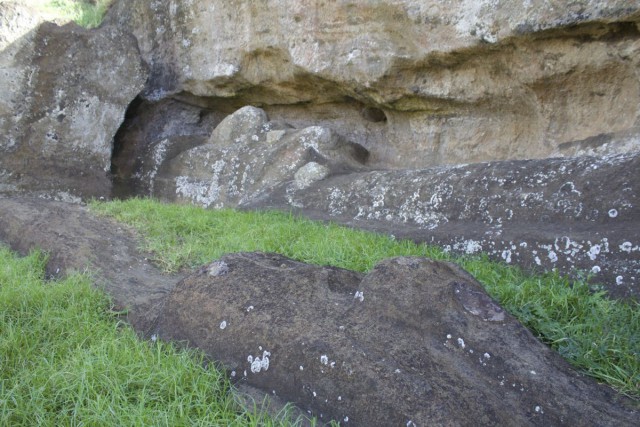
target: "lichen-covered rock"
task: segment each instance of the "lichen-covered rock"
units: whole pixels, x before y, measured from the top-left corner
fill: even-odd
[[[329,176],[330,172],[329,168],[325,166],[315,162],[309,162],[297,171],[294,176],[294,182],[298,189],[302,189],[306,188],[315,182],[324,179]]]
[[[267,197],[275,187],[294,180],[296,172],[310,162],[321,163],[328,173],[362,169],[368,153],[360,146],[346,141],[330,129],[317,126],[296,130],[277,122],[270,122],[263,110],[253,107],[244,107],[224,119],[215,129],[206,143],[174,156],[160,156],[150,180],[151,194],[167,200],[186,200],[205,207],[234,206]]]
[[[113,196],[120,197],[154,194],[155,177],[164,163],[185,151],[203,144],[207,141],[215,127],[227,115],[204,110],[197,107],[171,99],[155,102],[149,102],[137,98],[129,107],[124,121],[115,137],[111,168],[114,180]]]
[[[285,184],[271,194],[270,198],[246,204],[248,208],[278,208],[289,212],[293,207],[314,218],[341,222],[357,227],[366,228],[418,241],[439,244],[455,252],[467,254],[489,253],[494,259],[535,269],[557,269],[566,274],[577,268],[593,275],[594,282],[603,283],[612,296],[640,298],[640,154],[629,154],[603,158],[591,157],[484,163],[470,165],[448,166],[412,171],[373,171],[330,177],[303,189],[293,184]]]
[[[152,71],[143,95],[149,101],[173,96],[210,109],[236,109],[244,105],[261,106],[272,119],[284,120],[298,128],[319,125],[331,128],[371,151],[371,164],[387,168],[419,168],[441,164],[586,154],[603,155],[640,149],[640,78],[637,71],[640,67],[640,0],[583,0],[568,2],[553,0],[467,0],[443,1],[407,0],[366,2],[301,0],[238,0],[170,1],[127,0],[116,3],[109,20],[135,33],[145,60]]]
[[[323,420],[335,419],[343,425],[373,426],[500,425],[591,425],[632,426],[638,417],[629,401],[618,397],[611,390],[575,373],[557,353],[553,352],[492,300],[472,277],[454,265],[421,258],[398,258],[381,261],[367,276],[336,268],[307,265],[274,254],[246,253],[225,256],[180,282],[167,298],[154,331],[163,339],[186,340],[189,344],[200,348],[227,367],[233,380],[288,400]]]
[[[72,23],[61,27],[51,23],[44,23],[12,42],[0,54],[0,191],[24,191],[81,196],[109,196],[111,184],[110,177],[113,138],[123,119],[126,108],[143,87],[148,75],[140,57],[135,38],[121,29],[112,26],[93,31],[85,30]]]

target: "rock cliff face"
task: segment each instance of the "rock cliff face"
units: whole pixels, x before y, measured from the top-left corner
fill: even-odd
[[[640,213],[634,199],[638,178],[633,169],[640,144],[640,1],[484,1],[310,1],[134,1],[116,2],[104,26],[96,31],[45,24],[27,31],[37,21],[13,3],[1,2],[2,16],[12,30],[0,32],[0,130],[0,192],[35,191],[64,196],[148,195],[212,207],[228,206],[298,208],[307,214],[346,222],[420,240],[430,240],[463,252],[470,248],[528,266],[594,269],[617,295],[636,294]],[[461,163],[543,158],[542,163],[510,163],[464,167]],[[546,158],[586,154],[592,157],[566,163]],[[589,250],[608,246],[614,249],[595,254]],[[348,204],[348,210],[335,210],[336,203]],[[607,216],[610,209],[620,213],[619,219]],[[533,245],[522,254],[519,244]],[[466,214],[478,210],[477,219]]]
[[[283,120],[298,128],[317,125],[330,127],[369,150],[371,166],[389,168],[421,168],[426,166],[494,160],[619,153],[639,149],[640,48],[640,2],[636,0],[594,1],[531,1],[459,0],[447,2],[403,0],[365,2],[312,0],[248,1],[136,1],[119,2],[110,17],[112,24],[132,28],[152,75],[142,97],[152,100],[170,96],[206,109],[230,112],[247,104],[262,107],[273,120]]]
[[[145,195],[215,207],[298,209],[306,215],[443,245],[462,253],[486,252],[495,258],[533,268],[591,271],[615,297],[637,297],[640,275],[640,0],[452,0],[448,2],[428,0],[120,0],[115,3],[103,27],[93,31],[47,23],[31,28],[41,18],[28,16],[12,2],[0,1],[0,194],[28,191],[55,197]],[[631,425],[634,413],[607,414],[608,394],[598,391],[594,400],[584,399],[581,390],[589,385],[571,375],[558,379],[559,361],[539,381],[522,369],[497,372],[493,360],[524,360],[515,347],[535,348],[531,366],[543,373],[548,351],[510,318],[506,322],[518,345],[504,341],[504,326],[471,345],[490,356],[471,357],[440,322],[448,317],[471,338],[491,328],[456,297],[457,286],[472,282],[472,295],[481,295],[476,283],[461,272],[434,277],[421,302],[413,298],[418,282],[432,273],[429,261],[393,260],[381,263],[369,277],[343,272],[337,281],[327,269],[315,268],[307,288],[330,296],[319,307],[340,310],[321,316],[327,328],[308,332],[315,337],[327,335],[327,346],[361,364],[359,390],[340,377],[325,382],[323,353],[302,353],[283,364],[278,345],[294,345],[301,335],[249,326],[246,335],[258,330],[274,355],[272,369],[253,384],[270,391],[271,383],[262,378],[284,378],[279,393],[301,405],[341,419],[350,415],[368,425],[389,416],[389,422],[447,424],[463,408],[476,424],[508,423],[506,408],[517,408],[517,424],[557,425],[571,418],[582,424]],[[279,290],[263,297],[283,305],[276,310],[307,326],[305,314],[319,306],[289,274],[292,261],[256,255],[227,256],[224,274],[196,273],[169,295],[165,319],[155,323],[164,338],[188,339],[239,371],[246,364],[249,338],[229,335],[250,310],[237,306],[223,340],[219,341],[206,311],[227,312],[244,292],[266,292],[260,281],[263,276],[290,289],[301,305],[292,311]],[[42,203],[0,201],[0,240],[17,241],[18,249],[73,247],[83,252],[77,257],[53,257],[60,265],[92,262],[94,250],[116,260],[132,250],[133,240],[104,249],[105,225],[54,203],[55,221],[46,217]],[[143,329],[151,327],[171,286],[149,273],[150,265],[119,261],[113,273],[105,273],[111,292],[141,309],[132,322]],[[368,405],[366,392],[379,382],[384,380],[402,413]],[[376,350],[381,340],[366,331],[373,318],[400,360],[399,374]],[[471,378],[460,406],[447,378],[432,379],[447,370],[452,378]],[[338,339],[330,320],[344,316],[362,335]],[[57,242],[69,218],[71,235],[80,234],[85,221],[94,225],[87,240]],[[338,387],[346,387],[344,410],[327,396]],[[294,390],[285,383],[302,359],[307,377],[298,372]],[[504,394],[487,392],[488,374],[496,391],[508,380],[514,388]],[[418,380],[408,371],[416,366],[434,375]],[[407,279],[392,283],[384,271],[403,273]],[[427,316],[418,329],[410,326],[417,311]],[[242,285],[224,288],[224,279],[243,278]],[[425,393],[436,393],[438,399],[410,392],[416,385]],[[514,384],[536,393],[522,398]],[[256,270],[241,270],[233,264],[255,264]],[[457,359],[462,371],[443,369]],[[362,298],[362,288],[368,296],[364,307],[352,297]],[[140,300],[131,289],[153,295]],[[426,408],[422,396],[440,407]],[[371,356],[360,357],[358,344]],[[426,335],[433,345],[422,348]],[[226,347],[234,354],[215,353]],[[498,341],[501,351],[489,351]],[[413,286],[397,293],[396,286]]]

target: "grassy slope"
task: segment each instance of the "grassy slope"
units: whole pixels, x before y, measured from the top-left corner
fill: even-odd
[[[490,261],[482,257],[452,259],[450,255],[437,248],[329,224],[325,224],[274,212],[251,213],[228,210],[206,210],[192,206],[162,204],[148,199],[92,204],[95,211],[110,215],[138,229],[145,237],[146,249],[154,252],[157,264],[168,271],[198,266],[227,253],[242,251],[276,252],[301,261],[323,265],[332,265],[359,271],[367,271],[383,258],[402,255],[417,255],[454,261],[473,274],[502,305],[575,366],[591,376],[630,396],[640,397],[640,312],[638,304],[609,300],[603,292],[592,293],[586,281],[572,282],[555,274],[529,275],[516,267]]]
[[[58,282],[43,282],[44,258],[36,253],[21,259],[0,246],[0,426],[59,426],[76,425],[97,426],[116,425],[120,426],[273,425],[277,423],[255,412],[245,412],[240,409],[229,392],[230,385],[220,372],[212,367],[204,367],[202,356],[196,352],[178,350],[168,343],[140,341],[129,327],[118,323],[105,295],[93,289],[87,277],[73,276]]]

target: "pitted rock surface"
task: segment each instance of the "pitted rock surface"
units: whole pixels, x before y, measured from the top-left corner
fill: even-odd
[[[143,87],[148,73],[140,58],[136,40],[131,34],[112,26],[89,31],[72,24],[60,27],[52,23],[43,23],[14,40],[0,51],[0,193],[32,192],[63,199],[109,196],[111,192],[110,172],[113,138],[121,124],[127,106]]]
[[[249,390],[261,401],[258,391],[293,403],[326,421],[331,418],[354,425],[456,425],[575,425],[632,426],[637,418],[637,404],[624,399],[611,390],[575,373],[557,354],[538,341],[484,292],[471,276],[452,264],[411,257],[384,260],[366,275],[341,269],[303,264],[278,255],[256,253],[228,255],[206,265],[177,284],[179,278],[163,276],[136,248],[138,240],[130,231],[105,218],[97,218],[80,205],[29,198],[0,198],[0,241],[23,253],[37,247],[49,252],[48,275],[61,275],[71,270],[90,271],[97,285],[109,292],[119,308],[126,308],[129,321],[142,333],[199,347],[225,365],[241,390]]]
[[[208,274],[209,265],[180,282],[168,297],[154,331],[163,339],[183,340],[203,350],[227,367],[233,379],[290,401],[325,421],[336,419],[344,425],[522,425],[634,425],[638,415],[630,402],[617,397],[611,390],[575,373],[566,363],[491,299],[471,276],[454,265],[421,258],[396,258],[382,261],[366,275],[335,268],[307,265],[275,254],[243,253],[228,255],[214,262],[216,272],[224,262],[225,274]]]
[[[517,0],[386,0],[371,2],[300,0],[238,0],[170,1],[129,0],[116,2],[107,23],[133,32],[151,76],[141,96],[150,102],[173,98],[209,111],[233,111],[248,104],[263,108],[272,119],[285,121],[298,129],[316,125],[332,129],[369,150],[375,168],[420,168],[443,164],[595,154],[600,155],[638,151],[640,130],[640,76],[640,0],[521,1]]]
[[[151,173],[137,171],[135,174],[149,177],[148,184],[149,191],[140,193],[174,201],[186,201],[205,207],[237,206],[242,203],[267,197],[273,189],[282,183],[292,181],[300,169],[311,163],[319,163],[325,170],[325,174],[362,170],[368,154],[363,147],[345,140],[331,129],[315,126],[302,129],[293,129],[284,124],[270,121],[262,109],[248,106],[240,109],[227,117],[217,126],[206,143],[178,154],[169,155],[171,144],[163,146]]]
[[[638,298],[640,287],[640,154],[628,154],[603,158],[595,157],[496,162],[402,171],[370,171],[330,177],[301,190],[292,183],[283,184],[270,198],[246,204],[248,208],[277,208],[287,211],[295,209],[313,218],[335,221],[355,227],[378,231],[417,241],[438,244],[453,252],[467,254],[489,253],[494,259],[532,269],[557,270],[566,274],[578,269],[593,275],[593,281],[602,284],[613,296]]]

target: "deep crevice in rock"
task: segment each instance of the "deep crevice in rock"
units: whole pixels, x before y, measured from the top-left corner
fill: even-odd
[[[164,160],[172,158],[184,151],[205,143],[215,126],[227,115],[218,111],[193,105],[169,97],[159,101],[149,101],[139,96],[128,107],[124,120],[114,139],[111,163],[111,172],[113,187],[111,197],[116,198],[124,198],[140,195],[153,195],[153,179]]]
[[[127,167],[125,159],[130,158],[132,146],[126,143],[126,136],[129,130],[133,127],[140,108],[144,100],[138,95],[129,105],[125,113],[123,122],[114,136],[110,171],[112,179],[112,192],[111,196],[114,198],[125,198],[132,195],[132,190],[129,185],[130,172]]]

